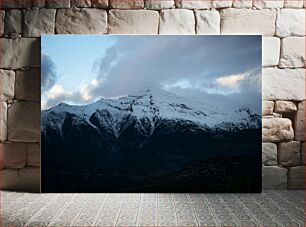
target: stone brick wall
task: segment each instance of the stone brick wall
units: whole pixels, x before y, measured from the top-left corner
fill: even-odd
[[[263,188],[294,189],[303,188],[304,168],[305,162],[303,152],[305,145],[304,129],[305,81],[305,8],[306,3],[301,0],[159,0],[0,0],[0,45],[2,55],[0,59],[0,155],[1,159],[0,172],[1,189],[38,191],[40,183],[40,43],[39,35],[44,34],[205,34],[263,34],[263,39]]]

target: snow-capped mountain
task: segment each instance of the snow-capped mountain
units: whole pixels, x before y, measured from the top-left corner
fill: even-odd
[[[206,128],[228,130],[239,129],[256,128],[260,127],[260,116],[251,112],[248,108],[233,109],[221,107],[195,101],[161,90],[148,90],[140,95],[131,95],[115,99],[101,99],[91,104],[81,106],[64,104],[60,104],[50,109],[42,111],[42,131],[45,132],[47,127],[51,127],[55,129],[61,130],[66,117],[72,115],[87,123],[92,127],[96,128],[103,125],[104,129],[112,133],[118,138],[125,128],[130,124],[132,119],[136,121],[136,125],[141,132],[146,135],[151,135],[156,127],[163,120],[167,120],[173,122],[184,122],[188,125],[192,124],[197,126],[198,129],[206,130]]]
[[[165,191],[176,191],[185,184],[193,184],[195,189],[208,187],[206,180],[218,184],[221,192],[225,185],[232,185],[231,181],[240,181],[242,172],[245,176],[242,179],[248,179],[252,174],[253,179],[261,174],[256,172],[261,170],[261,121],[260,116],[251,112],[248,108],[232,109],[218,107],[200,102],[193,101],[167,92],[151,90],[138,95],[131,95],[115,99],[101,99],[91,104],[80,106],[61,104],[42,112],[41,138],[42,142],[42,179],[48,179],[42,182],[43,187],[53,192],[73,191],[75,187],[80,188],[84,191],[116,191],[120,192],[137,190],[141,191],[157,187]],[[257,188],[256,182],[249,187]],[[254,174],[248,171],[255,168]]]

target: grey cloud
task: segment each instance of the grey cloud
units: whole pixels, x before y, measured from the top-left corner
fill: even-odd
[[[119,51],[117,46],[113,46],[107,49],[104,57],[98,60],[94,63],[94,68],[96,69],[97,73],[97,79],[101,81],[102,79],[102,81],[108,76],[109,72],[116,63],[118,60],[120,56],[118,52]]]
[[[256,68],[258,69],[255,69],[248,74],[245,80],[243,80],[240,82],[240,86],[242,90],[242,92],[255,92],[259,93],[261,92],[262,84],[262,77],[261,68]]]
[[[55,71],[55,65],[50,56],[43,54],[42,53],[41,60],[41,83],[42,89],[43,91],[47,91],[49,89],[54,85],[57,78],[57,75]]]
[[[67,93],[63,94],[59,96],[54,99],[49,99],[47,100],[45,105],[48,107],[51,107],[56,105],[60,103],[65,103],[65,102],[77,104],[86,104],[86,102],[84,102],[79,92],[73,92],[69,94]]]
[[[97,60],[94,64],[94,70],[100,85],[90,90],[93,100],[102,97],[116,97],[133,93],[150,88],[161,88],[166,84],[171,84],[183,79],[194,81],[204,89],[200,91],[196,89],[186,88],[187,89],[173,88],[169,91],[182,95],[195,97],[207,102],[219,103],[223,105],[239,105],[244,103],[248,104],[251,103],[256,109],[261,103],[261,84],[258,79],[258,74],[260,77],[261,59],[261,36],[114,36],[115,41],[113,46],[106,50],[102,58]],[[208,93],[204,88],[214,88],[218,85],[213,81],[219,77],[240,74],[247,72],[251,72],[247,79],[240,83],[241,92],[238,94],[231,94],[225,95]],[[68,97],[64,97],[60,100],[52,100],[52,102],[68,101],[81,104],[85,103],[80,97],[79,92],[75,92]]]
[[[218,76],[242,73],[253,68],[259,67],[261,63],[261,38],[257,36],[248,37],[244,36],[119,36],[114,46],[107,50],[107,54],[99,61],[98,79],[103,78],[103,83],[94,92],[97,96],[101,95],[107,97],[123,95],[148,87],[155,87],[159,88],[163,83],[170,83],[183,78],[203,78],[207,79],[207,84],[212,79]]]

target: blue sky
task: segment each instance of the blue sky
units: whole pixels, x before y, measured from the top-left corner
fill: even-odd
[[[107,98],[114,98],[138,92],[149,88],[162,89],[180,95],[188,96],[206,101],[234,105],[249,104],[259,109],[261,102],[261,36],[144,36],[68,35],[44,35],[42,39],[42,108],[48,108],[63,102],[74,104],[84,104],[92,102],[102,97]]]
[[[101,40],[101,36],[90,36],[90,38],[85,35],[76,35],[72,36],[68,35],[63,35],[55,36],[51,35],[47,35],[43,37],[42,44],[42,52],[49,56],[55,64],[55,70],[58,75],[57,84],[63,84],[67,90],[73,90],[78,87],[82,83],[87,83],[93,79],[97,76],[93,73],[93,63],[98,59],[104,56],[105,50],[113,45],[113,39],[110,37],[106,37]]]

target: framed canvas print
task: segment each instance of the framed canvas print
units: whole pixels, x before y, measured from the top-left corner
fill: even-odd
[[[261,192],[261,61],[261,36],[193,36],[71,35],[46,35],[41,38],[42,47],[41,60],[42,69],[41,152],[41,192],[170,192],[174,193],[211,192]]]

